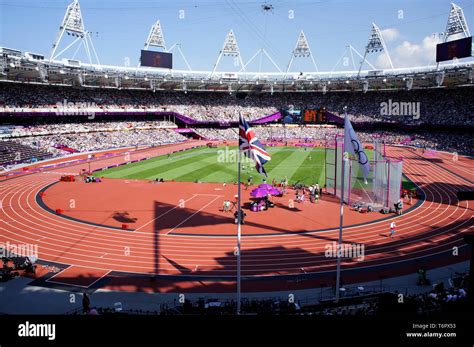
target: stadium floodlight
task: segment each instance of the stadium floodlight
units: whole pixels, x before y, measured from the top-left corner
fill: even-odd
[[[144,50],[148,50],[150,46],[159,47],[157,48],[162,48],[166,51],[166,46],[164,37],[159,19],[152,27],[145,43]]]
[[[368,43],[366,46],[365,52],[358,71],[357,78],[359,78],[362,67],[365,62],[369,63],[366,58],[367,58],[367,54],[377,52],[384,53],[390,65],[391,69],[394,69],[394,67],[387,48],[380,29],[375,23],[372,23],[372,27]],[[368,64],[373,68],[373,65]]]
[[[59,29],[57,37],[53,45],[49,61],[52,62],[76,44],[77,42],[78,44],[77,48],[72,58],[73,59],[82,45],[91,65],[93,65],[93,54],[95,58],[96,64],[100,69],[100,62],[89,32],[85,30],[84,23],[79,2],[78,0],[74,0],[71,4],[68,5],[65,15]],[[56,52],[63,38],[65,33],[69,36],[75,37],[74,41],[57,54]]]
[[[294,49],[291,56],[286,72],[284,77],[285,79],[287,75],[291,68],[293,62],[295,58],[310,58],[313,64],[314,68],[316,72],[320,72],[319,71],[313,56],[307,40],[303,30],[301,30]]]
[[[150,30],[149,34],[144,46],[144,50],[148,50],[150,46],[159,48],[163,49],[164,52],[168,53],[172,52],[176,49],[182,58],[187,67],[189,71],[193,71],[192,70],[181,48],[181,45],[176,43],[172,45],[169,49],[166,48],[166,44],[161,24],[159,20],[153,24]],[[139,61],[139,67],[141,64]]]
[[[232,29],[231,29],[227,35],[224,42],[223,46],[219,53],[217,60],[209,77],[210,79],[216,70],[220,61],[223,56],[230,56],[238,58],[239,63],[243,71],[245,71],[245,66],[243,63],[239,48],[237,42],[236,38]]]
[[[466,37],[469,37],[470,35],[469,29],[463,11],[461,7],[451,2],[451,9],[449,14],[445,32],[444,37],[444,42],[447,42],[450,37],[455,35],[462,34]]]
[[[443,42],[447,42],[450,38],[454,37],[454,39],[458,39],[461,34],[465,37],[471,37],[467,22],[464,15],[463,11],[461,7],[451,2],[451,7],[447,22],[446,28],[444,34],[444,38]],[[441,62],[437,62],[436,70],[438,70],[440,63]]]

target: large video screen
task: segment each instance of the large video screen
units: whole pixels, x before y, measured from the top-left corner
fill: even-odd
[[[283,108],[285,109],[280,109],[280,111],[282,115],[282,119],[283,123],[300,123],[301,121],[301,112],[300,110],[296,110],[293,108]]]
[[[303,122],[306,123],[311,123],[318,124],[327,123],[326,114],[326,110],[324,109],[307,109],[303,110]]]
[[[141,66],[153,67],[162,68],[172,69],[172,53],[158,52],[145,50],[141,50]]]
[[[457,58],[459,59],[471,56],[472,46],[472,37],[468,37],[461,39],[452,41],[440,44],[437,45],[436,52],[436,61],[438,62],[450,60]]]

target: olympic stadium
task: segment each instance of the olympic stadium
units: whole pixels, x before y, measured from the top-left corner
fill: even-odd
[[[353,316],[378,317],[396,314],[435,319],[472,312],[472,237],[473,157],[474,64],[469,27],[473,3],[435,3],[426,14],[401,9],[407,4],[401,2],[393,15],[401,24],[390,26],[379,7],[362,6],[373,18],[349,35],[364,45],[341,43],[341,53],[321,46],[313,36],[314,26],[302,20],[292,23],[286,33],[275,31],[301,12],[317,14],[327,7],[343,13],[337,2],[246,1],[154,3],[69,2],[36,4],[26,0],[22,3],[0,2],[5,21],[0,44],[0,248],[2,252],[0,314],[7,316],[30,315],[132,317],[278,316],[346,317]],[[139,38],[134,30],[127,48],[126,34],[104,28],[111,17],[114,21],[126,14],[132,23],[144,22],[145,12],[157,14]],[[23,25],[13,19],[24,12],[24,31],[53,44],[41,49],[31,39],[8,38]],[[54,23],[55,37],[45,38],[42,28],[30,32],[38,11]],[[137,42],[145,42],[123,65],[107,63]],[[182,43],[173,41],[180,29],[170,18],[177,13],[179,23],[191,20]],[[425,37],[419,46],[400,33],[406,25]],[[278,56],[291,32],[296,33],[291,50]],[[332,18],[329,29],[336,38],[344,24]],[[101,49],[101,35],[122,47]],[[223,25],[222,44],[208,39]],[[254,39],[255,52],[246,47],[245,39]],[[202,7],[207,14],[189,18]],[[470,334],[452,328],[463,339]],[[277,48],[270,42],[281,34]],[[428,25],[443,20],[445,27]]]

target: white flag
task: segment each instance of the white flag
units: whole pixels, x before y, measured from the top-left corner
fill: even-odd
[[[362,145],[353,129],[352,125],[349,120],[348,116],[346,114],[345,118],[345,122],[344,129],[345,127],[344,142],[344,151],[353,154],[356,158],[362,169],[365,180],[368,176],[370,171],[370,164],[367,156]]]

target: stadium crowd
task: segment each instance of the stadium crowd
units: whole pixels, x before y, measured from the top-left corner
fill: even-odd
[[[0,137],[54,156],[68,155],[64,148],[81,152],[142,145],[157,145],[182,141],[186,138],[168,129],[177,127],[173,122],[155,120],[146,117],[126,116],[128,111],[173,111],[201,121],[235,121],[240,113],[246,114],[248,119],[257,119],[274,113],[281,109],[325,108],[337,114],[346,106],[353,123],[361,125],[356,129],[362,141],[370,142],[375,134],[382,137],[386,143],[411,145],[417,147],[473,155],[474,140],[469,131],[469,127],[474,125],[471,115],[474,108],[472,89],[468,87],[452,89],[443,88],[405,91],[370,91],[365,94],[359,92],[315,93],[235,94],[211,92],[187,92],[157,91],[79,88],[8,83],[0,83],[0,112],[11,114],[32,111],[51,111],[51,117],[40,117],[26,120],[25,126],[19,126],[13,115],[7,118],[11,124],[8,129],[0,128]],[[340,127],[289,126],[254,126],[257,136],[267,142],[291,139],[308,142],[344,133]],[[383,114],[380,107],[384,103],[392,103],[409,102],[420,107],[420,116]],[[208,140],[237,140],[237,132],[233,129],[195,128],[197,134]],[[108,119],[104,116],[99,120],[90,116],[112,110],[121,110],[125,116]],[[449,132],[422,129],[415,126],[424,124],[456,127]],[[408,130],[391,125],[394,121],[415,127]],[[372,130],[368,123],[376,126],[381,130]],[[77,118],[68,122],[68,115]],[[59,119],[52,114],[61,114]]]
[[[90,122],[81,123],[72,123],[56,124],[52,123],[27,125],[0,126],[0,137],[3,141],[2,151],[2,158],[0,158],[0,165],[12,165],[16,163],[34,161],[48,157],[58,157],[77,152],[84,152],[104,150],[125,147],[148,146],[154,146],[185,141],[186,138],[173,130],[177,126],[173,123],[165,121],[103,122]],[[21,153],[21,155],[8,155],[8,153]]]
[[[433,125],[474,126],[472,114],[474,103],[472,87],[450,89],[444,88],[404,91],[370,91],[366,93],[355,92],[301,93],[248,94],[241,97],[222,92],[180,92],[113,89],[73,88],[5,83],[0,83],[0,112],[15,112],[39,110],[55,112],[86,112],[91,111],[98,112],[118,109],[124,111],[173,111],[198,120],[235,121],[240,113],[247,114],[249,119],[257,119],[274,113],[281,109],[292,108],[296,110],[323,108],[339,115],[345,106],[353,122],[384,122],[389,123],[398,122],[411,125],[429,124]],[[419,106],[419,117],[415,114],[396,115],[394,110],[389,107],[388,112],[383,112],[383,103],[393,105],[400,103],[413,103],[413,111]]]
[[[160,121],[144,121],[130,122],[98,122],[51,124],[39,124],[28,126],[12,126],[7,133],[0,134],[4,140],[8,140],[54,157],[63,156],[73,152],[84,152],[113,149],[113,148],[142,146],[154,146],[185,141],[186,137],[174,131],[175,123]],[[378,136],[388,144],[402,144],[427,149],[448,151],[462,154],[473,155],[474,139],[470,133],[422,132],[412,133],[397,131],[357,131],[360,140],[367,143],[374,141],[374,137]],[[323,141],[328,137],[343,135],[343,129],[335,127],[326,127],[292,126],[257,126],[253,127],[257,137],[266,143],[280,143],[284,144],[287,140],[304,142]],[[207,140],[230,141],[237,141],[238,137],[236,129],[194,128],[195,133]],[[30,156],[24,155],[21,161],[27,161]],[[4,152],[8,152],[8,145],[4,148]]]
[[[399,303],[399,292],[375,291],[371,293],[344,296],[338,304],[331,300],[320,300],[316,303],[301,303],[300,301],[290,302],[277,297],[264,299],[243,299],[241,303],[241,310],[242,314],[272,315],[309,315],[332,316],[368,316],[389,314],[393,312],[402,312],[415,315],[426,315],[439,312],[458,312],[462,307],[466,307],[469,276],[465,274],[458,274],[450,280],[450,288],[446,289],[443,282],[435,286],[431,291],[418,294],[404,295],[404,304]],[[165,315],[233,315],[236,310],[236,304],[234,300],[200,299],[196,301],[185,300],[184,304],[178,304],[175,300],[173,304],[161,304],[159,310],[149,311],[140,310],[118,311],[112,308],[105,308],[83,307],[82,313],[95,315],[99,314],[106,315],[110,314]],[[79,314],[81,310],[77,309],[72,314]]]
[[[447,132],[423,131],[415,132],[366,130],[364,131],[357,131],[360,140],[367,143],[372,142],[375,136],[379,137],[388,144],[402,144],[421,148],[454,152],[470,155],[474,154],[474,139],[471,133],[467,132]],[[344,135],[344,130],[340,128],[332,127],[285,126],[287,127],[268,126],[266,127],[253,127],[258,138],[267,142],[285,142],[286,139],[297,139],[305,142],[315,140],[324,140],[329,136]],[[217,140],[236,141],[238,137],[237,133],[235,129],[194,129],[198,134],[207,139],[212,140]]]
[[[58,134],[52,135],[21,137],[13,140],[21,144],[35,148],[39,148],[47,151],[54,155],[68,154],[63,149],[57,149],[63,147],[80,152],[85,152],[102,150],[125,147],[146,146],[154,146],[179,142],[187,140],[183,136],[171,130],[164,129],[146,130],[135,130],[123,131],[101,132],[78,133]]]
[[[117,131],[138,130],[148,130],[166,128],[176,128],[175,123],[164,121],[136,121],[130,122],[116,121],[114,122],[88,122],[78,123],[48,124],[20,125],[10,127],[8,134],[4,133],[3,137],[19,137],[43,135],[53,135],[78,133],[101,132]]]

